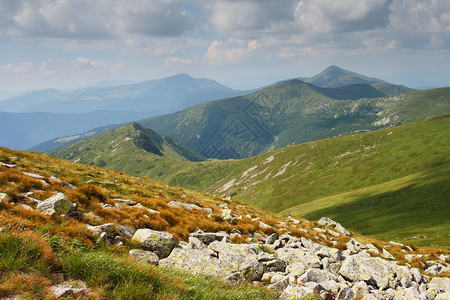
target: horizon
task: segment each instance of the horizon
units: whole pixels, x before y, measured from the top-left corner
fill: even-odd
[[[2,52],[0,59],[0,99],[30,91],[46,89],[71,90],[94,85],[99,82],[138,82],[164,78],[184,72],[195,78],[208,78],[234,89],[249,90],[291,78],[310,77],[333,65],[367,76],[414,88],[450,86],[450,71],[447,67],[450,61],[450,13],[450,5],[440,1],[415,0],[406,2],[401,0],[349,1],[336,5],[335,1],[327,0],[233,1],[229,0],[203,1],[151,1],[136,0],[132,3],[120,1],[65,1],[25,0],[20,2],[7,0],[0,8],[0,45]]]

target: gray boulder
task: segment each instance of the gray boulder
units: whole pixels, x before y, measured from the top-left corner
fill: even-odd
[[[86,227],[95,234],[100,236],[103,233],[105,233],[107,237],[113,235],[115,226],[113,223],[107,223],[105,224],[104,224],[96,226],[92,226],[88,224],[86,224]]]
[[[118,225],[117,228],[117,232],[122,236],[128,238],[132,238],[134,234],[137,231],[132,228],[126,226],[120,225]]]
[[[205,244],[208,245],[215,241],[229,241],[230,237],[228,233],[224,232],[218,232],[214,233],[212,232],[208,232],[196,231],[198,232],[191,233],[190,236],[198,239]]]
[[[384,289],[389,287],[393,287],[396,281],[396,274],[391,264],[383,259],[377,257],[373,257],[363,252],[355,255],[350,255],[343,263],[338,273],[348,280],[353,281],[365,281],[381,289]]]
[[[349,236],[351,236],[351,233],[346,230],[341,224],[331,219],[326,217],[322,217],[318,222],[318,224],[325,226],[335,227],[334,228],[335,230],[342,234]]]
[[[159,261],[159,259],[158,255],[153,252],[143,250],[139,249],[133,249],[129,251],[129,255],[139,262],[143,262],[149,264],[157,265]]]
[[[194,210],[192,209],[202,210],[209,214],[212,214],[213,212],[211,208],[205,208],[200,206],[196,204],[187,203],[178,201],[171,201],[167,204],[170,206],[179,207],[183,208],[187,210]]]
[[[69,213],[70,210],[76,206],[70,201],[68,199],[65,195],[61,193],[58,193],[56,194],[37,205],[37,210],[47,215],[60,214],[65,214]]]
[[[132,240],[138,243],[146,250],[152,251],[157,254],[160,259],[169,256],[176,243],[173,235],[167,232],[162,232],[156,231],[149,229],[138,229],[134,234]]]
[[[280,298],[285,299],[301,299],[309,295],[315,294],[314,293],[314,289],[310,287],[298,285],[296,284],[289,284],[285,289],[281,295]]]

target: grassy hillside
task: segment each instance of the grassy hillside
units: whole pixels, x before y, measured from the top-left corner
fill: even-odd
[[[49,288],[57,284],[70,284],[76,287],[88,286],[87,295],[72,297],[83,299],[275,299],[277,294],[260,286],[247,285],[233,286],[209,277],[189,275],[178,270],[164,269],[135,261],[129,257],[128,251],[138,246],[128,238],[123,239],[123,246],[107,245],[88,229],[85,224],[98,225],[110,222],[135,228],[148,228],[170,232],[179,240],[186,240],[190,232],[198,228],[207,231],[222,231],[241,230],[244,240],[253,232],[271,232],[259,227],[259,223],[246,218],[231,225],[222,220],[220,204],[227,204],[233,211],[258,217],[262,221],[280,228],[272,215],[236,202],[231,203],[215,197],[161,184],[154,181],[96,167],[77,164],[36,153],[20,152],[0,147],[0,192],[9,194],[9,202],[0,200],[0,298],[53,299]],[[42,201],[56,192],[64,193],[77,207],[82,214],[69,217],[62,215],[47,216],[37,211],[33,198]],[[179,201],[197,204],[212,209],[212,217],[208,217],[206,213],[196,210],[191,211],[168,205],[169,201]],[[112,210],[116,198],[127,199],[140,203],[142,207],[124,205]],[[73,185],[50,180],[52,175]],[[30,177],[30,173],[42,176],[41,178]],[[160,213],[149,213],[148,209],[156,210]]]
[[[78,142],[54,151],[50,152],[54,156],[90,165],[96,165],[102,167],[106,166],[111,169],[118,170],[138,175],[147,175],[151,174],[156,175],[165,171],[174,164],[185,161],[201,161],[205,159],[191,151],[172,138],[161,136],[149,129],[141,127],[138,123],[132,123],[97,136],[84,140]]]
[[[365,83],[345,87],[331,88],[321,88],[296,80],[290,80],[248,95],[211,102],[190,108],[177,113],[148,119],[139,122],[142,126],[150,128],[163,135],[175,138],[192,150],[206,157],[224,159],[248,157],[291,145],[338,136],[379,129],[440,116],[450,114],[450,88],[435,89],[387,97],[379,97],[381,93]]]
[[[437,230],[435,234],[422,239],[421,244],[433,243],[446,246],[450,246],[447,234],[449,229],[448,200],[450,150],[448,146],[450,142],[450,116],[439,118],[371,132],[322,140],[285,148],[254,157],[241,160],[218,161],[186,164],[185,169],[177,174],[169,174],[163,178],[171,184],[201,189],[224,196],[234,196],[247,203],[269,211],[305,216],[315,219],[328,215],[334,217],[350,228],[381,237],[398,238],[406,241],[421,232]],[[390,218],[388,224],[397,224],[385,233],[386,218]],[[331,199],[325,207],[323,198]],[[365,194],[365,189],[370,189],[372,194]],[[359,218],[354,217],[355,212],[360,214]],[[375,204],[367,205],[367,201]]]

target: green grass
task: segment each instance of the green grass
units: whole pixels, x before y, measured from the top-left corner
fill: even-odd
[[[101,297],[109,299],[230,299],[277,299],[276,294],[263,288],[249,285],[232,286],[213,278],[204,276],[196,276],[170,269],[160,269],[150,265],[133,262],[124,252],[121,256],[112,252],[121,252],[104,246],[101,249],[62,251],[60,247],[53,247],[54,251],[45,240],[35,234],[27,234],[11,232],[2,232],[0,236],[0,271],[2,275],[0,282],[0,296],[5,297],[13,295],[20,295],[24,298],[48,298],[46,291],[51,284],[63,276],[65,280],[80,280],[86,283],[89,288]]]
[[[365,235],[369,235],[386,240],[392,240],[407,243],[413,243],[420,246],[437,246],[449,248],[448,236],[450,227],[450,204],[448,198],[450,191],[450,163],[442,166],[380,184],[320,199],[293,207],[281,212],[284,215],[295,215],[317,221],[321,216],[328,216]]]

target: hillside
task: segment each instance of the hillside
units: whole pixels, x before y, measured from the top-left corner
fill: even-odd
[[[348,227],[368,235],[417,243],[423,245],[435,244],[445,247],[450,246],[447,234],[450,226],[447,201],[450,153],[448,147],[450,137],[446,128],[450,128],[450,116],[439,118],[371,132],[322,140],[285,148],[246,159],[238,160],[193,162],[172,160],[161,157],[157,159],[144,153],[130,155],[124,152],[108,158],[105,153],[112,152],[111,141],[126,138],[104,134],[87,140],[83,143],[61,149],[52,153],[59,157],[89,164],[95,164],[141,176],[147,176],[174,185],[239,199],[244,202],[269,211],[317,219],[323,216],[332,216]],[[367,219],[363,222],[352,215],[356,212]],[[74,146],[81,145],[85,149],[89,146],[89,152]],[[397,224],[386,228],[384,224]],[[388,215],[389,223],[385,222]]]
[[[406,93],[413,91],[413,89],[401,85],[397,85],[389,83],[380,79],[368,77],[348,70],[343,69],[337,66],[330,66],[318,74],[312,77],[301,79],[304,81],[311,84],[322,87],[339,87],[356,84],[366,84],[370,85],[382,93],[389,96]]]
[[[161,173],[171,167],[171,165],[180,161],[201,161],[205,159],[191,151],[172,138],[161,136],[149,129],[143,127],[136,123],[132,123],[93,137],[50,152],[54,156],[90,165],[105,166],[109,168],[138,175],[146,175],[147,170],[152,170],[152,172]]]
[[[167,173],[165,177],[155,177],[171,184],[207,191],[218,195],[235,197],[244,202],[270,211],[317,219],[324,215],[332,216],[346,226],[368,235],[428,245],[433,244],[450,247],[447,235],[450,228],[448,209],[450,154],[449,150],[450,136],[446,129],[450,128],[450,116],[371,132],[322,140],[285,148],[242,160],[204,162],[197,164],[189,164],[176,174]]]
[[[449,252],[444,250],[419,248],[411,244],[388,243],[349,232],[340,225],[327,218],[314,222],[290,217],[282,218],[237,202],[164,185],[154,181],[96,167],[72,163],[41,154],[21,152],[0,148],[0,273],[0,298],[46,299],[50,298],[103,299],[257,299],[294,298],[318,299],[342,297],[347,294],[362,298],[366,296],[378,299],[394,296],[398,298],[420,297],[424,298],[445,297],[449,291]]]
[[[320,88],[298,80],[283,82],[248,95],[215,101],[189,108],[180,112],[139,121],[142,126],[150,128],[163,135],[175,138],[189,148],[205,157],[224,159],[248,157],[295,144],[383,128],[450,114],[450,88],[420,91],[389,97],[379,97],[380,93],[366,83],[336,88]]]

